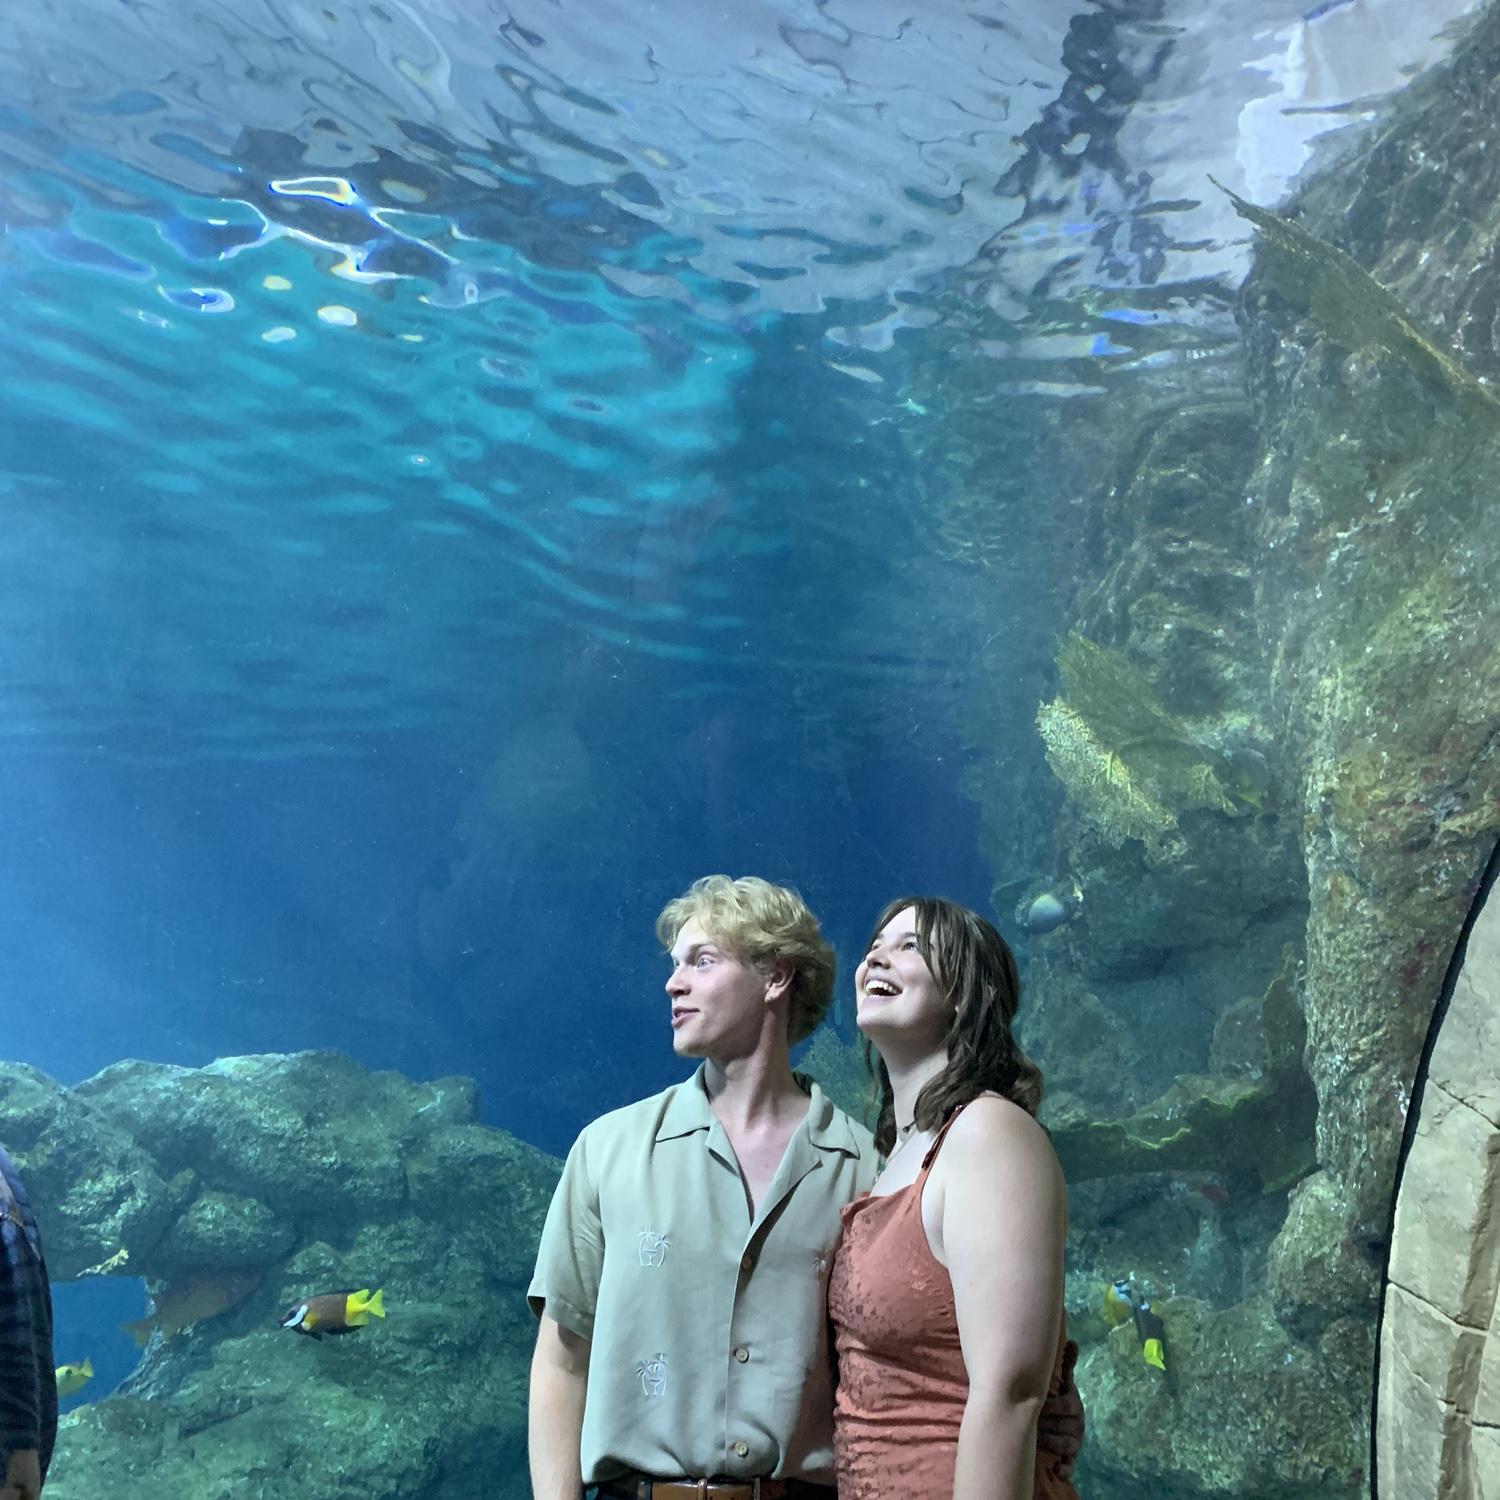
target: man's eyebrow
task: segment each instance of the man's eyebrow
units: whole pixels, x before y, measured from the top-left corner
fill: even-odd
[[[684,952],[683,957],[684,961],[689,961],[702,952],[706,950],[720,951],[719,945],[711,939],[706,939],[690,945]],[[675,959],[675,954],[669,949],[666,956],[670,959]]]

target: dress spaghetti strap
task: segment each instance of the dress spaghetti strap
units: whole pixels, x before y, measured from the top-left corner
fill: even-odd
[[[930,1171],[937,1154],[949,1130],[959,1117],[970,1101],[965,1102],[952,1110],[938,1131],[923,1157],[918,1180],[924,1178]]]

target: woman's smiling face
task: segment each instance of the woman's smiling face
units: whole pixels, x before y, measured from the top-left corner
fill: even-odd
[[[874,937],[855,974],[858,1029],[877,1039],[880,1033],[931,1031],[934,1044],[940,1045],[946,1035],[953,1009],[943,988],[920,951],[915,908],[908,907],[898,911]]]

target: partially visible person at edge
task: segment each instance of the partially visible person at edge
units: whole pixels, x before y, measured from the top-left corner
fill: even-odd
[[[672,961],[667,989],[675,1054],[702,1060],[693,1078],[587,1125],[569,1154],[543,1233],[529,1299],[540,1324],[531,1373],[528,1447],[536,1500],[576,1500],[584,1487],[641,1500],[833,1500],[832,1361],[826,1312],[827,1278],[840,1231],[839,1210],[875,1182],[877,1162],[872,1135],[789,1066],[789,1049],[817,1028],[832,995],[835,956],[797,894],[755,878],[710,876],[667,905],[655,928]],[[1081,1443],[1082,1409],[1071,1391],[1042,1413],[1042,1438],[1067,1470]]]
[[[846,1207],[828,1294],[838,1362],[834,1436],[838,1500],[1077,1500],[1066,1463],[1037,1445],[1037,1423],[1045,1401],[1069,1382],[1071,1373],[1062,1302],[1066,1207],[1063,1172],[1036,1115],[1042,1091],[1041,1073],[1020,1051],[1011,1030],[1021,996],[1014,960],[998,931],[976,913],[946,900],[919,897],[894,900],[882,911],[856,975],[857,1025],[879,1056],[880,1111],[874,1136],[886,1166],[870,1191]]]
[[[0,1148],[0,1500],[36,1500],[45,1481],[56,1435],[57,1411],[50,1290],[37,1228],[22,1182],[10,1158]]]

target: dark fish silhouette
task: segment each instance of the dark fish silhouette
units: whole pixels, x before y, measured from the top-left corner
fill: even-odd
[[[260,1284],[262,1273],[255,1268],[242,1268],[213,1272],[170,1286],[154,1298],[153,1310],[148,1316],[119,1325],[121,1329],[131,1335],[138,1347],[144,1347],[153,1331],[160,1329],[164,1338],[170,1338],[188,1326],[226,1311],[248,1297]]]

